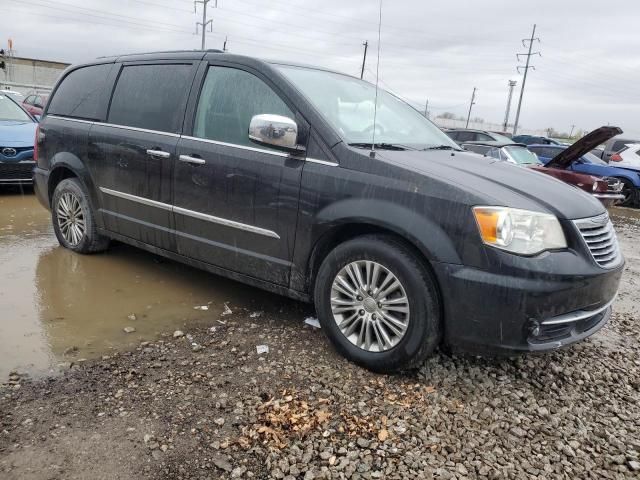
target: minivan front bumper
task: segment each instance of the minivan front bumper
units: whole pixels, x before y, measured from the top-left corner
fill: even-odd
[[[445,323],[445,343],[451,347],[473,353],[497,354],[552,350],[580,341],[598,331],[608,320],[623,270],[623,263],[612,269],[604,269],[594,266],[590,273],[570,275],[550,272],[543,274],[518,276],[489,272],[461,265],[434,263],[435,272],[440,284],[444,307]]]

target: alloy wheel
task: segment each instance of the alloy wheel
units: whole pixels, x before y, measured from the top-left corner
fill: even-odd
[[[399,280],[389,269],[378,263],[367,260],[360,260],[349,263],[338,272],[332,284],[330,303],[334,319],[343,335],[353,344],[368,352],[382,352],[390,349],[399,343],[406,333],[410,318],[409,302],[405,289]]]
[[[81,242],[85,235],[86,227],[85,217],[78,197],[72,193],[66,192],[61,195],[58,203],[56,211],[59,229],[67,243],[72,246],[76,246]]]

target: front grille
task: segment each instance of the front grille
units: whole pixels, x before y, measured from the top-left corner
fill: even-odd
[[[35,164],[33,162],[7,163],[0,162],[0,182],[7,180],[27,180],[32,178],[32,172],[34,168]]]
[[[606,213],[596,217],[574,220],[574,223],[578,229],[593,258],[598,265],[603,268],[610,268],[620,264],[621,256],[615,231],[612,223]]]

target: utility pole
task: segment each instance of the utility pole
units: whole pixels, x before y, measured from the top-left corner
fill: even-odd
[[[522,39],[523,47],[527,47],[527,41],[528,43],[528,53],[524,54],[516,54],[518,61],[520,61],[520,56],[526,56],[527,60],[524,69],[524,74],[523,81],[520,93],[516,116],[514,124],[513,135],[515,136],[517,132],[523,96],[525,88],[528,70],[531,68],[535,70],[535,66],[530,66],[530,59],[532,55],[537,55],[541,56],[540,52],[532,52],[532,46],[534,41],[540,42],[539,38],[535,38],[536,25],[534,24],[531,37],[530,39]],[[517,67],[518,74],[522,67],[518,66]]]
[[[429,101],[427,98],[425,107],[424,116],[427,118],[429,118],[429,114],[428,109]]]
[[[509,88],[509,92],[508,97],[506,109],[504,122],[503,123],[503,131],[506,132],[508,127],[508,122],[510,114],[510,109],[512,98],[513,90],[517,83],[515,80],[509,80],[508,84]]]
[[[569,137],[572,138],[573,138],[573,130],[574,132],[575,125],[571,125],[571,131]]]
[[[227,50],[227,46],[228,36],[225,36],[225,38],[223,46],[223,51],[226,52]]]
[[[364,48],[364,52],[362,65],[361,72],[361,77],[359,78],[363,79],[364,72],[365,68],[366,59],[368,47],[368,41],[365,41],[363,44]]]
[[[213,19],[207,19],[207,7],[209,2],[214,1],[214,8],[217,8],[217,0],[194,0],[194,14],[196,11],[197,5],[198,3],[202,4],[203,8],[203,13],[202,22],[196,22],[196,34],[198,30],[198,25],[200,25],[202,29],[201,34],[201,49],[204,50],[205,48],[205,37],[206,29],[207,25],[210,25],[210,31],[212,31],[212,23]]]
[[[468,128],[469,123],[472,109],[472,107],[475,103],[475,99],[476,87],[474,87],[472,95],[468,114],[465,128]]]

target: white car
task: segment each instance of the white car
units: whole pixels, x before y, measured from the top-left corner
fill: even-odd
[[[19,99],[20,103],[24,98],[24,95],[21,93],[13,90],[3,89],[4,90],[0,90],[0,94],[4,94],[13,96],[15,100],[16,99]]]
[[[633,144],[628,144],[621,150],[615,154],[612,155],[610,161],[610,165],[618,167],[628,168],[636,170],[640,170],[640,143],[631,143]]]

